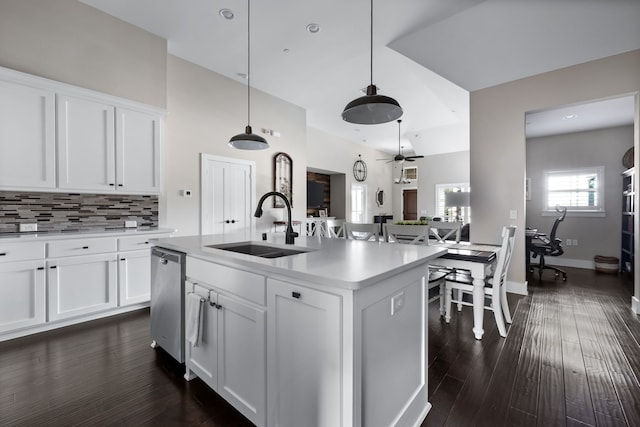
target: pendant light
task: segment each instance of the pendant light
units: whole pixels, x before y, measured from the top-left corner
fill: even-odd
[[[371,34],[370,57],[370,69],[371,81],[366,90],[366,95],[352,101],[347,105],[342,113],[342,119],[350,123],[361,124],[377,124],[389,122],[397,119],[402,116],[403,110],[397,101],[393,98],[377,94],[377,88],[373,83],[373,0],[371,0],[371,19],[370,28]]]
[[[237,149],[248,150],[259,150],[269,148],[268,142],[262,137],[252,133],[252,129],[250,125],[250,78],[251,74],[250,69],[250,0],[247,0],[247,51],[247,121],[247,125],[245,129],[245,133],[237,134],[230,139],[228,145]]]

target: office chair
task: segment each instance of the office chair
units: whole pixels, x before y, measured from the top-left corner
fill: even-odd
[[[565,218],[567,209],[556,205],[556,210],[561,213],[554,223],[550,235],[542,234],[536,234],[533,238],[531,243],[530,250],[533,254],[533,258],[540,257],[539,263],[530,265],[530,271],[532,272],[534,268],[538,268],[539,281],[542,279],[542,272],[546,269],[555,271],[555,275],[556,279],[562,273],[562,280],[566,282],[567,276],[565,271],[556,267],[545,264],[545,256],[560,256],[564,252],[561,244],[561,240],[555,236],[559,225]]]

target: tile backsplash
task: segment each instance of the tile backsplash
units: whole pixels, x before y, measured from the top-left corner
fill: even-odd
[[[124,228],[125,220],[136,220],[138,227],[158,227],[158,196],[134,195],[62,193],[18,192],[0,191],[0,233],[13,233],[19,231],[19,223],[37,223],[39,232],[48,231],[72,231],[98,229],[111,229]]]

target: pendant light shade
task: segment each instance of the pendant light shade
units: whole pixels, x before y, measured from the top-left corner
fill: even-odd
[[[268,142],[262,137],[258,135],[252,133],[252,128],[248,125],[245,129],[245,133],[243,133],[233,136],[230,140],[228,144],[233,147],[238,149],[249,150],[259,150],[269,148]]]
[[[268,142],[262,137],[252,133],[252,129],[250,125],[250,42],[250,0],[247,0],[247,70],[247,125],[245,128],[245,132],[234,136],[229,140],[228,145],[236,149],[249,150],[259,150],[269,148]]]
[[[403,112],[402,108],[396,100],[387,96],[377,94],[377,89],[375,85],[369,85],[367,88],[367,95],[363,96],[352,101],[346,106],[342,114],[342,118],[348,122],[358,124],[378,124],[392,121],[402,116]]]
[[[371,0],[371,11],[370,15],[371,23],[370,66],[371,83],[367,88],[366,95],[356,99],[347,104],[342,114],[343,120],[356,124],[377,124],[389,122],[397,119],[402,116],[403,112],[402,108],[396,100],[390,97],[377,94],[377,88],[373,83],[373,0]]]

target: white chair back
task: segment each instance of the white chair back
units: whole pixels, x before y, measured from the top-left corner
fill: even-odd
[[[394,243],[416,244],[429,245],[429,241],[430,225],[408,225],[392,224],[384,223],[383,230],[384,238],[385,242]]]
[[[379,224],[371,223],[355,223],[345,222],[345,230],[347,239],[360,240],[372,240],[377,241],[378,239]]]
[[[503,227],[502,234],[502,242],[495,266],[492,279],[490,281],[493,289],[492,292],[492,296],[495,304],[500,302],[504,297],[506,300],[506,279],[513,252],[516,227],[514,226],[507,227]]]
[[[331,238],[346,238],[345,229],[345,219],[330,219],[326,221],[326,237]]]

